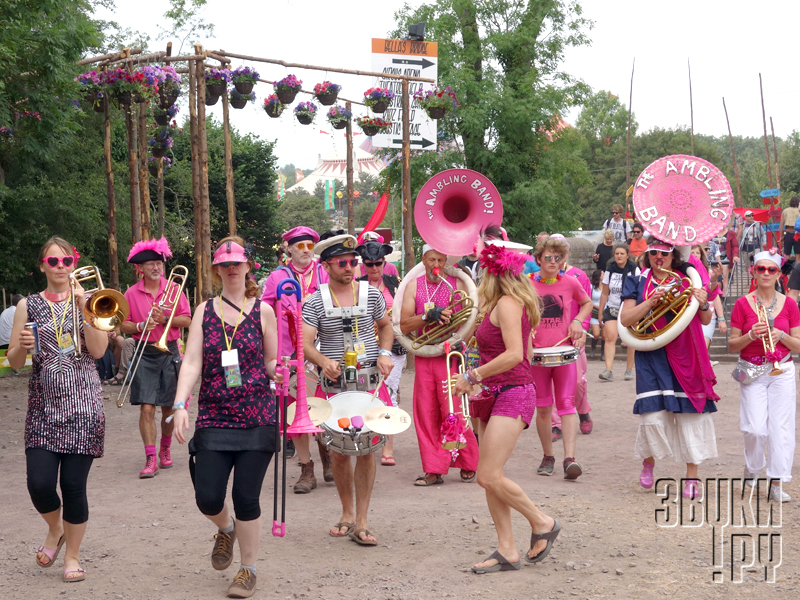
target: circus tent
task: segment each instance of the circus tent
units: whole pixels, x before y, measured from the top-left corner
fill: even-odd
[[[287,190],[287,192],[303,190],[311,196],[318,182],[324,183],[327,181],[340,180],[343,184],[346,180],[346,172],[347,162],[345,153],[336,153],[320,159],[316,169],[310,174]],[[353,163],[354,175],[354,180],[358,181],[360,172],[378,177],[384,167],[382,161],[371,154],[359,148],[354,148],[354,159]]]

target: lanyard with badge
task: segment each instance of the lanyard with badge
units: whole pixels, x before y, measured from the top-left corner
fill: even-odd
[[[59,324],[51,301],[47,300],[53,321],[55,334],[59,349],[59,363],[64,356],[70,356],[75,354],[75,347],[70,333],[64,331],[64,325],[68,308],[71,304],[71,293],[67,299],[64,308],[61,319],[61,323]]]
[[[367,357],[365,343],[359,339],[358,317],[353,315],[354,331],[355,336],[353,344],[353,350],[356,352],[358,361],[364,361]],[[356,289],[355,282],[351,282],[351,286],[353,293],[353,308],[357,307],[358,303],[357,293]],[[341,305],[335,295],[331,291],[331,296],[337,307],[341,308]]]
[[[220,295],[220,318],[227,349],[221,353],[221,365],[225,374],[226,385],[228,388],[241,386],[241,374],[238,356],[238,349],[232,347],[232,343],[238,329],[247,300],[245,299],[239,313],[236,324],[230,339],[228,338],[223,314],[222,298]]]

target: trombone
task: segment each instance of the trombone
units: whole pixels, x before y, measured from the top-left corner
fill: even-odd
[[[160,339],[151,346],[156,349],[167,354],[171,353],[167,344],[168,333],[179,301],[188,279],[188,270],[185,266],[179,265],[171,269],[163,295],[157,304],[158,308],[170,310],[170,316],[164,326],[164,330]],[[122,384],[117,400],[117,406],[121,409],[130,393],[133,380],[135,376],[150,335],[150,329],[140,337],[130,361],[128,370]],[[151,307],[145,323],[149,322],[156,304]],[[135,367],[131,368],[135,361]]]
[[[772,338],[770,322],[766,308],[756,301],[756,312],[759,322],[768,325],[768,330],[761,338],[765,353],[766,356],[769,356],[775,352],[775,345]],[[778,361],[773,361],[773,368],[769,375],[774,376],[784,374],[784,372],[780,367]]]
[[[441,323],[433,324],[413,339],[412,347],[415,351],[426,345],[438,343],[458,329],[467,321],[474,306],[474,302],[467,292],[454,288],[450,283],[437,267],[433,272],[450,290],[450,301],[445,310],[450,310],[452,314],[448,323]],[[460,304],[461,310],[455,309]]]
[[[456,378],[450,378],[450,370],[451,358],[456,358],[458,364],[457,373],[461,378],[465,372],[465,358],[459,351],[448,351],[446,355],[447,374],[448,378],[444,383],[447,389],[449,415],[455,415],[458,420],[459,416],[455,411],[455,407],[453,395],[453,388]],[[463,417],[466,429],[471,428],[471,417],[469,409],[469,394],[464,394],[460,396],[461,413]],[[463,448],[466,444],[456,440],[445,440],[442,444],[442,448],[448,450],[457,450]]]
[[[118,329],[126,319],[129,313],[129,304],[121,293],[113,289],[105,288],[98,268],[94,266],[87,266],[70,273],[70,283],[73,290],[85,281],[94,280],[95,287],[85,291],[86,297],[83,318],[88,324],[97,329],[108,332]],[[80,356],[82,352],[79,329],[81,316],[77,308],[75,294],[71,294],[72,302],[74,341],[76,356]]]

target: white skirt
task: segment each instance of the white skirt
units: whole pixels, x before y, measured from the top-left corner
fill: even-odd
[[[671,456],[676,463],[701,464],[703,460],[717,456],[716,436],[711,413],[698,414],[694,413],[671,413],[664,410],[641,415],[634,451],[636,457],[642,459],[652,457],[660,460]]]

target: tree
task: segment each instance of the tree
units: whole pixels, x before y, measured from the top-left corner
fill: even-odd
[[[600,91],[590,95],[584,102],[579,116],[576,121],[577,128],[592,142],[593,147],[601,145],[609,146],[621,140],[627,140],[628,109],[616,96],[604,90]],[[638,127],[635,117],[631,114],[631,135],[634,136]]]
[[[394,34],[400,36],[411,22],[426,21],[430,39],[439,43],[439,85],[448,85],[455,90],[462,104],[454,120],[441,126],[447,139],[462,138],[465,165],[487,176],[505,198],[512,198],[519,213],[539,213],[553,202],[564,204],[569,202],[565,188],[552,181],[538,182],[546,172],[556,172],[579,178],[583,177],[580,156],[568,158],[563,167],[553,168],[552,156],[546,156],[552,132],[562,127],[558,116],[583,99],[588,87],[559,69],[566,48],[589,43],[585,32],[592,24],[582,17],[580,3],[557,0],[517,2],[512,0],[498,0],[492,3],[480,3],[473,0],[437,0],[414,11],[407,5],[395,15],[401,26]],[[564,211],[559,218],[559,229],[577,225],[576,214]],[[534,233],[519,231],[527,239]],[[555,156],[566,158],[562,151]]]
[[[329,230],[333,228],[333,223],[324,210],[322,202],[317,198],[313,196],[298,197],[293,195],[288,195],[280,205],[279,214],[282,222],[286,228],[294,227],[300,225],[304,225],[310,227],[316,231],[321,233]]]

